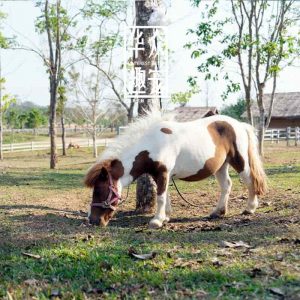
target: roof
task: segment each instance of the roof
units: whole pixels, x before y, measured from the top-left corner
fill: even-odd
[[[276,93],[275,95],[272,114],[272,117],[281,118],[291,118],[300,117],[300,92],[290,92],[288,93]],[[271,94],[266,94],[264,96],[264,100],[266,113],[266,115],[268,111],[270,106]],[[256,103],[252,106],[252,110],[253,116],[259,116],[259,113],[257,104]]]
[[[179,121],[180,122],[185,122],[195,120],[200,118],[207,117],[213,115],[218,114],[218,111],[216,107],[179,107],[174,109],[175,116],[175,120]]]

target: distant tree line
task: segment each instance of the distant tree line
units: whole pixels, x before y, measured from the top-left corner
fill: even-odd
[[[6,111],[4,117],[4,122],[7,128],[20,129],[26,128],[30,128],[35,129],[42,126],[47,126],[48,122],[48,113],[46,107],[41,107],[29,102],[24,103],[26,104],[18,104],[14,103],[10,105],[10,106]]]
[[[48,118],[49,120],[49,107],[45,106],[40,106],[28,101],[22,103],[18,102],[10,104],[4,115],[4,124],[6,128],[15,129],[23,129],[27,128],[34,129],[41,127],[48,127],[49,125]],[[96,125],[103,128],[112,128],[126,124],[127,120],[126,117],[126,113],[122,110],[117,108],[111,112],[112,115],[106,112],[105,116],[99,119]],[[65,107],[65,113],[66,125],[86,126],[90,124],[81,112],[82,108],[75,106],[73,107]],[[59,122],[57,119],[57,125]]]

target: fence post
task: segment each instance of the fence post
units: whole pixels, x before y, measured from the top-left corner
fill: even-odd
[[[11,142],[10,147],[10,152],[13,152],[13,144]]]
[[[34,148],[33,145],[33,140],[31,143],[31,150],[32,152]]]
[[[290,127],[287,127],[286,132],[287,147],[288,145],[289,147],[289,141],[290,137],[291,129]]]
[[[298,146],[298,141],[300,136],[298,135],[300,135],[299,128],[300,127],[295,127],[295,146]]]
[[[278,144],[280,139],[280,131],[281,130],[277,129],[277,139],[276,143]]]
[[[88,149],[90,146],[90,140],[88,138]]]

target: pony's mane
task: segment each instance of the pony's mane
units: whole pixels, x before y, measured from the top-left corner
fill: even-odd
[[[114,142],[110,143],[104,152],[99,157],[98,161],[101,161],[114,158],[118,158],[124,149],[132,145],[132,141],[136,142],[144,135],[146,130],[147,130],[153,125],[159,122],[164,121],[170,121],[174,119],[174,115],[171,113],[163,113],[157,110],[153,110],[145,116],[137,118],[138,120],[130,124],[128,128],[126,129],[125,133],[117,137]]]

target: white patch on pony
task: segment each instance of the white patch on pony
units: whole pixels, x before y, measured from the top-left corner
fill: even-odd
[[[117,137],[114,142],[112,142],[100,156],[98,161],[102,161],[108,159],[119,159],[121,154],[128,148],[132,147],[133,143],[138,144],[140,139],[145,136],[146,131],[147,131],[154,125],[162,121],[169,121],[174,119],[174,115],[170,113],[162,114],[159,110],[154,107],[152,107],[150,112],[145,116],[137,118],[139,119],[135,122],[130,124],[128,128],[126,129],[125,133]]]

